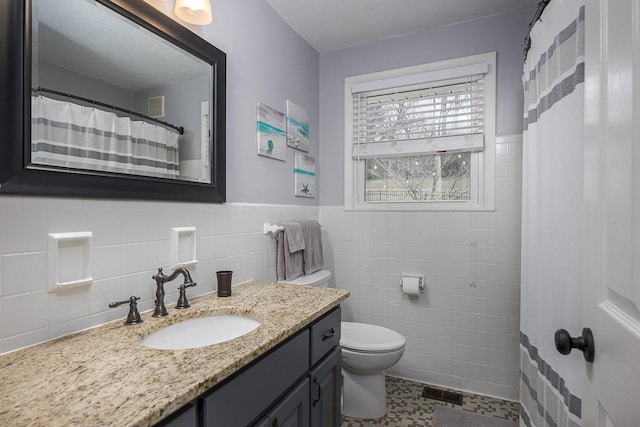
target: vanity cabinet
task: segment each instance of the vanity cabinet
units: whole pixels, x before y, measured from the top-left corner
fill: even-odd
[[[267,427],[338,427],[340,423],[341,372],[340,333],[340,307],[337,307],[299,332],[288,340],[209,391],[165,420],[158,423],[155,427],[243,427],[248,426]]]

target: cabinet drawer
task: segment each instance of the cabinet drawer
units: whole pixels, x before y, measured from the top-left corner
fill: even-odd
[[[310,341],[311,345],[310,356],[310,365],[314,365],[327,353],[333,348],[338,345],[340,341],[341,321],[341,309],[338,307],[317,321],[310,327],[311,333]]]

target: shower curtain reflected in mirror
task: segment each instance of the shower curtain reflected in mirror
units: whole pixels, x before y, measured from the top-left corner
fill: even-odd
[[[174,178],[179,177],[178,131],[161,125],[118,115],[114,112],[70,102],[38,95],[32,97],[32,138],[31,167],[47,166],[141,175],[157,177]]]

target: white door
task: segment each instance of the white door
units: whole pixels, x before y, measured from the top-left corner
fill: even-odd
[[[586,377],[583,404],[583,426],[640,427],[640,0],[587,0],[586,11],[585,139],[585,245],[583,254],[584,290],[583,294],[584,326],[592,328],[595,339],[595,363],[584,363]]]

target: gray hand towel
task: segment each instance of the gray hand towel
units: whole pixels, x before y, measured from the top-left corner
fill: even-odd
[[[304,256],[304,274],[311,274],[322,269],[323,267],[323,252],[321,230],[321,226],[316,220],[306,220],[300,222],[304,239],[305,248],[303,252]]]
[[[304,239],[302,226],[300,222],[290,222],[283,224],[285,235],[287,238],[290,254],[305,249],[305,239]]]
[[[288,239],[285,235],[285,231],[278,231],[276,234],[277,248],[276,259],[276,268],[277,280],[292,280],[302,275],[303,273],[303,251],[299,251],[291,253],[289,248]]]

